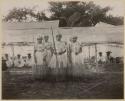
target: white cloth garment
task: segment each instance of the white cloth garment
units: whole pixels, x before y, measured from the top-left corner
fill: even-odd
[[[72,64],[75,65],[83,64],[84,62],[84,58],[82,52],[82,50],[80,53],[81,48],[82,48],[79,42],[74,42],[76,43],[71,43],[69,47],[70,47],[71,52],[71,56]],[[77,53],[79,54],[76,54]]]
[[[70,43],[69,46],[71,54],[71,62],[72,70],[71,68],[72,75],[77,76],[79,76],[83,74],[84,68],[83,66],[84,62],[84,58],[82,52],[82,48],[79,42],[74,42],[76,43]]]
[[[105,62],[105,57],[103,56],[98,56],[97,59],[98,63],[100,61],[101,62]]]
[[[53,56],[52,56],[51,61],[50,60],[49,67],[51,67],[51,68],[66,68],[67,67],[67,52],[66,51],[67,50],[67,45],[66,45],[66,42],[63,42],[63,41],[57,41],[55,42],[56,50],[57,53],[61,53],[62,52],[62,54],[60,55],[59,54],[56,55],[54,53]],[[54,47],[53,48],[54,49]],[[56,56],[58,56],[56,57]],[[64,51],[65,51],[65,52]],[[63,52],[64,52],[64,53]]]
[[[36,64],[39,65],[43,65],[44,63],[44,58],[46,55],[45,50],[44,52],[45,49],[43,44],[38,44],[36,45],[35,46],[35,52],[36,50],[35,54]]]
[[[6,60],[6,66],[10,68],[11,66],[12,68],[13,63],[12,59],[8,56],[8,57],[3,56],[3,59]]]
[[[20,58],[16,58],[14,62],[14,66],[17,67],[23,67],[24,65],[24,61]]]
[[[50,61],[52,57],[52,43],[48,42],[45,42],[44,45],[45,50],[46,54],[45,61],[47,66],[48,64],[49,66]]]
[[[9,60],[6,60],[6,63],[7,67],[10,67],[8,68],[12,67],[13,63],[11,59],[7,59]]]
[[[38,78],[42,78],[43,76],[43,74],[44,76],[46,72],[44,64],[45,64],[45,60],[44,62],[46,54],[45,49],[43,44],[36,44],[34,48],[35,48],[34,51],[35,49],[34,57],[34,61],[33,70],[33,74],[35,78],[38,77]]]
[[[26,66],[30,67],[33,66],[34,62],[33,64],[33,59],[31,58],[29,59],[28,57],[26,60]]]

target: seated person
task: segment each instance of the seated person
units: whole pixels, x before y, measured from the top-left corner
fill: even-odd
[[[103,52],[99,52],[97,59],[98,63],[101,64],[105,62],[105,59],[102,53]]]
[[[24,56],[21,58],[23,59],[24,67],[27,66],[26,63],[27,58],[28,57]]]
[[[123,62],[123,57],[116,57],[115,60],[116,63],[123,63],[124,61]]]
[[[90,63],[95,63],[95,56],[92,56],[90,60]]]
[[[8,68],[12,67],[13,63],[12,64],[12,60],[7,53],[6,55],[5,53],[5,57],[4,60],[6,61],[6,65]]]
[[[5,61],[4,57],[2,57],[2,71],[3,71],[7,70],[6,59]]]
[[[33,63],[31,54],[29,54],[31,53],[27,54],[26,65],[26,66],[31,67],[32,67]]]
[[[15,63],[15,67],[23,67],[24,65],[23,58],[22,60],[20,53],[19,55],[18,53],[17,58],[15,58],[14,65]]]
[[[112,52],[111,51],[107,51],[106,54],[106,63],[113,63],[113,59],[114,60],[112,56],[111,55]]]

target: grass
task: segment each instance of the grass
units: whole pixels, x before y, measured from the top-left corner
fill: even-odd
[[[104,67],[106,72],[100,73],[93,72],[84,74],[84,76],[80,78],[78,79],[80,80],[72,80],[70,79],[66,81],[54,81],[48,80],[50,81],[42,80],[35,80],[32,78],[32,74],[30,72],[30,68],[22,68],[11,70],[12,71],[19,71],[24,70],[28,72],[16,73],[18,72],[9,72],[9,73],[5,71],[2,74],[2,99],[122,99],[123,97],[123,64],[108,64]]]

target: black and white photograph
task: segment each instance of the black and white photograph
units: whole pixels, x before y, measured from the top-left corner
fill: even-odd
[[[1,88],[2,94],[1,98],[4,100],[67,100],[79,100],[106,99],[124,99],[124,4],[123,0],[89,0],[75,1],[67,0],[65,1],[61,0],[57,1],[51,0],[2,0],[0,10],[1,8],[1,32],[2,40],[1,44],[2,48],[1,61],[1,72],[2,76],[1,78],[2,84]]]

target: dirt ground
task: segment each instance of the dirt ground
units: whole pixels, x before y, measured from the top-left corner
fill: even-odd
[[[69,81],[61,82],[45,81],[35,80],[33,79],[30,70],[32,69],[25,69],[27,68],[21,69],[14,69],[10,71],[12,72],[4,71],[2,73],[2,99],[123,99],[123,64],[109,64],[104,67],[105,69],[105,71],[101,73],[91,73],[87,74],[87,73],[79,80],[81,81]],[[29,72],[24,72],[24,71],[28,71]]]

